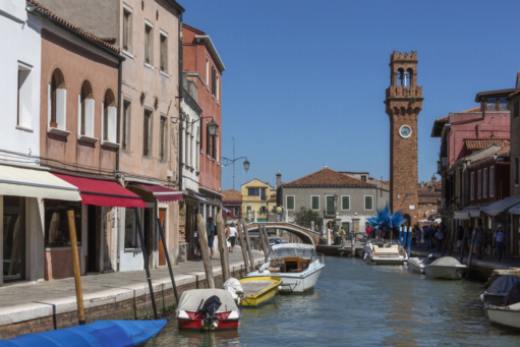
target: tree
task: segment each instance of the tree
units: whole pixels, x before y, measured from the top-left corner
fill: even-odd
[[[304,227],[311,228],[312,224],[311,222],[313,221],[315,225],[319,228],[320,227],[322,223],[322,219],[319,215],[318,212],[302,207],[295,215],[295,223],[299,225]]]

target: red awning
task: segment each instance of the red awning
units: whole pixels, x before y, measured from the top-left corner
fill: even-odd
[[[133,184],[132,187],[138,190],[143,191],[149,194],[156,200],[160,202],[166,202],[182,200],[183,198],[183,192],[173,190],[163,186],[159,185],[149,184],[144,184],[140,183],[138,184]]]
[[[146,207],[146,203],[136,194],[124,188],[118,183],[114,181],[88,178],[77,176],[73,176],[61,174],[54,174],[58,177],[77,187],[79,189],[82,200],[82,204],[89,205],[102,206],[117,207],[142,208]]]

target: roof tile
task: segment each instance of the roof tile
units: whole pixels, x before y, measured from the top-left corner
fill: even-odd
[[[363,188],[374,188],[375,186],[344,174],[333,170],[329,168],[323,168],[323,169],[293,181],[283,184],[283,188],[311,188],[315,187],[332,188],[350,187]]]

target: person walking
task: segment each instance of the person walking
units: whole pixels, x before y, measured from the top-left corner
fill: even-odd
[[[495,240],[496,252],[498,259],[499,262],[501,262],[505,251],[505,233],[504,233],[502,225],[499,224],[497,230],[495,234]]]
[[[229,237],[230,247],[229,252],[233,252],[233,251],[236,241],[238,233],[238,231],[236,225],[233,223],[232,223],[229,228]]]
[[[213,221],[213,217],[208,217],[207,222],[207,230],[208,246],[210,251],[210,255],[212,258],[214,254],[213,247],[214,241],[216,233],[216,226]]]

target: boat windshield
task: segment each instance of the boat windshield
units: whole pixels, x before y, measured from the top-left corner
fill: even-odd
[[[273,249],[270,254],[270,258],[275,259],[290,257],[299,257],[307,259],[313,259],[317,257],[316,251],[311,248],[302,248],[286,247],[281,248]]]

